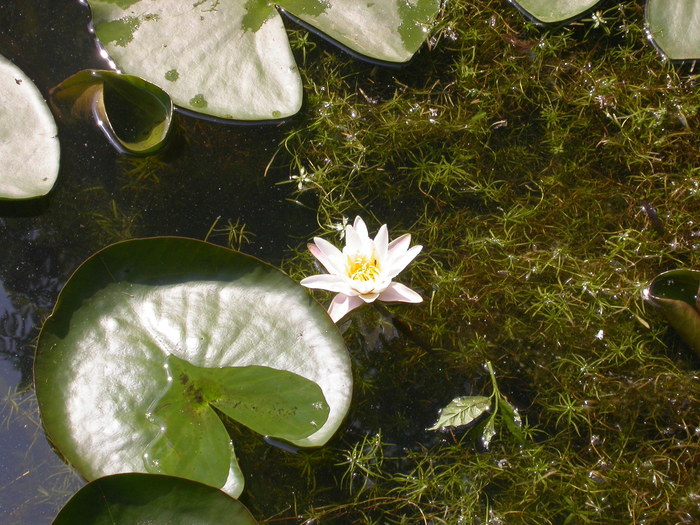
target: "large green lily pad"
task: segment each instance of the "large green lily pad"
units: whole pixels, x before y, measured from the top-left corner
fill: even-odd
[[[21,70],[4,57],[0,57],[0,199],[24,199],[37,197],[47,194],[52,188],[58,175],[60,154],[56,125],[50,110],[36,86]]]
[[[696,0],[648,0],[646,8],[646,16],[649,33],[652,40],[665,56],[672,60],[693,60],[700,59],[700,3]]]
[[[439,9],[439,0],[376,0],[372,2],[357,2],[353,0],[285,0],[273,3],[266,0],[90,0],[95,33],[120,71],[138,76],[162,88],[170,94],[175,104],[187,110],[222,118],[245,120],[279,119],[299,111],[302,100],[301,80],[290,48],[282,18],[274,3],[356,52],[378,60],[400,62],[409,60],[425,39],[427,29]]]
[[[547,24],[552,23],[563,23],[571,20],[594,8],[602,0],[509,0],[521,11],[538,22]]]
[[[351,366],[344,342],[324,309],[310,298],[306,290],[274,268],[254,258],[204,242],[180,238],[155,238],[126,241],[106,248],[83,263],[66,284],[40,334],[35,363],[35,386],[46,434],[65,457],[87,480],[122,472],[152,472],[178,475],[209,483],[235,496],[241,492],[243,482],[231,444],[212,407],[263,433],[280,437],[300,446],[322,446],[338,428],[349,407],[352,389]],[[281,421],[299,416],[300,421]],[[255,366],[250,370],[229,368]],[[250,402],[257,397],[260,405]]]
[[[258,524],[241,503],[218,490],[206,485],[189,480],[170,476],[129,473],[100,478],[91,482],[74,495],[58,514],[51,525],[254,525]]]

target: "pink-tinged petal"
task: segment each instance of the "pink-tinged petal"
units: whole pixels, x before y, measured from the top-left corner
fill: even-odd
[[[360,306],[365,303],[358,297],[354,296],[348,296],[340,293],[334,297],[329,307],[328,312],[332,320],[336,323],[350,311]]]
[[[343,275],[346,273],[345,264],[346,259],[341,251],[329,242],[319,237],[315,237],[314,241],[317,251],[310,247],[314,245],[309,245],[309,249],[312,253],[326,269],[329,273]]]
[[[380,295],[379,293],[368,293],[366,294],[360,294],[358,297],[365,303],[370,303],[374,301],[381,296]]]
[[[388,238],[389,238],[387,226],[386,225],[382,225],[374,239],[374,245],[376,252],[376,256],[380,264],[385,260],[388,252]]]
[[[406,252],[410,244],[411,238],[411,234],[406,233],[400,236],[392,241],[388,244],[388,249],[389,253],[401,254]]]
[[[392,257],[393,254],[390,253],[386,265],[383,269],[383,277],[391,279],[398,275],[420,252],[422,249],[422,245],[416,245],[412,247],[405,253],[397,258]]]
[[[316,244],[309,243],[307,246],[309,250],[312,254],[323,266],[327,271],[331,271],[328,269],[333,267],[333,266],[329,259],[325,255],[318,247]]]
[[[348,280],[333,274],[320,274],[301,279],[300,284],[308,288],[319,289],[346,294],[347,295],[358,295],[358,292],[351,288],[348,284]]]
[[[392,282],[386,290],[379,295],[379,300],[385,302],[396,302],[419,303],[423,301],[422,297],[417,293],[408,287],[400,283]]]

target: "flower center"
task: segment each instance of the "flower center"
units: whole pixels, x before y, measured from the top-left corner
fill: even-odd
[[[377,261],[375,257],[367,257],[359,254],[352,257],[348,257],[348,276],[353,280],[366,282],[375,280],[380,272]]]

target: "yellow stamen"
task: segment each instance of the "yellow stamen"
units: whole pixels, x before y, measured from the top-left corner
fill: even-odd
[[[348,257],[348,275],[352,280],[365,282],[370,281],[374,281],[380,273],[378,262],[374,256],[370,258],[363,255],[358,254],[353,257]]]

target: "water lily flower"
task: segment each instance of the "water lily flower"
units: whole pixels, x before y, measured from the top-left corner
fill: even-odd
[[[374,239],[370,238],[364,221],[358,216],[352,225],[347,226],[345,233],[346,246],[341,251],[323,238],[315,237],[314,242],[308,246],[310,251],[329,273],[304,278],[300,284],[309,288],[322,289],[337,293],[330,304],[328,312],[335,323],[349,312],[363,304],[375,301],[419,303],[423,300],[420,295],[403,284],[391,281],[421,252],[422,246],[417,244],[409,249],[411,234],[405,234],[389,243],[388,226],[382,225]]]

